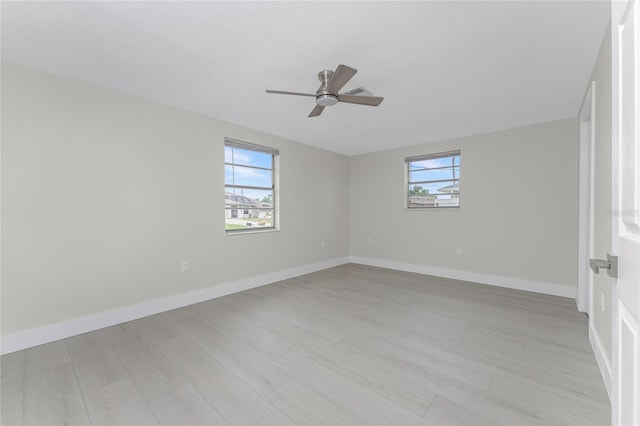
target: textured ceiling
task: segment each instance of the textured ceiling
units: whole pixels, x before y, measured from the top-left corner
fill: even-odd
[[[609,2],[552,1],[468,2],[123,2],[2,2],[2,59],[12,62],[147,98],[348,155],[370,152],[576,116],[609,19]],[[360,70],[345,89],[362,86],[386,100],[377,108],[345,104],[330,107],[318,118],[306,118],[315,104],[312,98],[265,94],[265,88],[314,93],[319,85],[316,74],[323,69],[334,69],[340,62]]]

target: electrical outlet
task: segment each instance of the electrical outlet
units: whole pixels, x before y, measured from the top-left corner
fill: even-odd
[[[320,246],[321,249],[324,249],[325,247],[325,241],[321,241]]]
[[[460,256],[462,254],[462,250],[461,247],[456,247],[456,255]]]
[[[600,296],[600,306],[601,312],[604,312],[604,304],[605,306],[604,298],[604,294],[605,293],[601,292]]]
[[[367,245],[372,245],[373,240],[372,239],[371,237],[368,237],[366,241]]]
[[[190,268],[190,265],[188,260],[183,260],[181,264],[181,271],[184,272],[188,272]]]

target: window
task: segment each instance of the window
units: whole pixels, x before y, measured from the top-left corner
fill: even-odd
[[[276,230],[277,180],[276,168],[279,151],[275,149],[225,138],[225,229],[227,233],[231,233],[262,230]]]
[[[407,182],[406,189],[407,208],[458,208],[460,204],[460,150],[419,156],[405,158]]]

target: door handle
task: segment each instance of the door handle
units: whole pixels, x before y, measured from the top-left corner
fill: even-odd
[[[618,278],[618,257],[607,253],[607,260],[597,259],[590,259],[589,265],[595,274],[599,274],[601,269],[606,269],[609,276],[613,278]]]

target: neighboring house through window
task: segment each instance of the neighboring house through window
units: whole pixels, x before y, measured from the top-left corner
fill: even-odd
[[[406,170],[406,207],[410,209],[425,208],[458,208],[460,204],[460,150],[452,151],[405,158]]]
[[[264,230],[273,230],[277,228],[277,184],[277,159],[279,155],[279,150],[245,142],[225,138],[225,231],[229,233]]]

